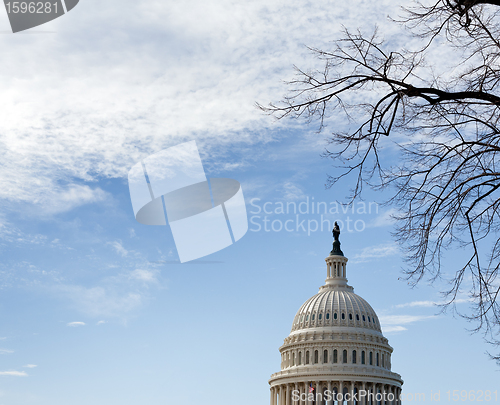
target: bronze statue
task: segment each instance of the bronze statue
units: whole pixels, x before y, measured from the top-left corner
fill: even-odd
[[[333,236],[335,241],[339,241],[340,229],[337,222],[335,222],[334,225],[334,227],[332,231]]]
[[[339,240],[340,230],[339,226],[337,222],[335,222],[334,225],[332,232],[334,240],[333,244],[333,248],[331,252],[330,251],[330,255],[338,255],[343,256],[343,253],[340,247],[341,244]]]

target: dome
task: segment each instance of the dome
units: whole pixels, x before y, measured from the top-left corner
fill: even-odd
[[[400,375],[391,370],[393,348],[389,344],[388,339],[383,335],[378,317],[369,303],[355,293],[353,288],[347,284],[347,259],[340,248],[339,234],[341,230],[335,222],[333,248],[329,256],[325,258],[326,266],[326,280],[317,293],[303,303],[295,315],[290,333],[279,349],[281,356],[281,370],[271,375],[269,381],[271,392],[271,405],[332,405],[331,398],[336,398],[335,403],[342,404],[346,401],[351,404],[365,402],[369,398],[370,403],[400,403],[399,399],[403,382]],[[364,392],[364,400],[355,396]],[[297,402],[294,398],[301,398]]]
[[[300,308],[296,314],[293,323],[291,332],[312,328],[330,328],[341,327],[364,328],[381,333],[380,324],[376,314],[368,302],[353,292],[346,289],[322,288],[319,293],[308,299]]]

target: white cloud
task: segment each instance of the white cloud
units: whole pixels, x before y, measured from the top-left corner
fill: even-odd
[[[107,321],[103,320],[101,320],[97,322],[96,325],[101,325],[107,323]]]
[[[207,154],[216,155],[221,145],[245,146],[270,141],[277,137],[275,129],[297,125],[290,121],[275,123],[252,105],[257,100],[263,103],[278,100],[285,91],[282,80],[293,77],[292,64],[307,68],[323,64],[314,62],[304,44],[326,48],[336,34],[331,29],[335,20],[356,28],[363,20],[370,31],[375,19],[388,36],[396,29],[386,21],[387,3],[371,2],[360,8],[353,8],[350,3],[330,0],[308,4],[295,0],[284,3],[270,3],[266,1],[238,2],[233,0],[168,2],[153,0],[143,4],[129,0],[110,0],[101,4],[98,16],[81,6],[78,11],[45,25],[46,29],[54,30],[57,47],[43,35],[25,36],[22,48],[8,35],[1,36],[0,43],[9,60],[0,67],[0,106],[3,118],[0,124],[0,151],[2,158],[0,198],[13,202],[36,203],[49,214],[69,210],[78,205],[102,201],[106,198],[105,192],[89,185],[99,178],[125,178],[129,168],[144,156],[194,137]],[[234,161],[224,163],[229,170],[242,164]],[[3,19],[1,28],[8,31],[7,20]]]
[[[399,304],[395,306],[396,308],[415,307],[434,307],[439,306],[444,304],[445,302],[432,301],[426,300],[428,301],[415,301],[407,303],[401,304]],[[454,300],[455,305],[456,304],[465,303],[470,303],[471,301],[470,299],[462,298],[458,298]]]
[[[382,326],[383,332],[386,333],[390,333],[406,331],[408,329],[402,326],[385,326],[387,327]]]
[[[407,330],[408,329],[401,325],[406,325],[425,320],[434,319],[438,318],[435,316],[408,315],[383,315],[385,316],[379,316],[379,318],[383,332],[385,333],[400,332]]]
[[[124,248],[121,241],[112,241],[114,242],[109,242],[109,246],[110,244],[115,250],[115,251],[123,257],[127,256],[129,252]]]
[[[140,269],[136,269],[130,273],[130,277],[133,279],[145,282],[155,282],[157,281],[156,276],[156,272],[148,270]]]
[[[22,367],[29,368],[35,368],[38,366],[33,364],[32,364],[28,364]]]
[[[75,285],[60,285],[53,288],[54,291],[63,298],[71,302],[73,307],[85,315],[92,317],[123,317],[140,306],[144,300],[139,292],[122,291],[110,286],[106,288],[102,286],[91,287],[87,287]]]
[[[391,226],[396,222],[394,218],[391,217],[399,212],[396,208],[392,208],[387,210],[386,210],[377,216],[376,218],[366,225],[367,228],[378,227]]]
[[[29,375],[24,371],[0,371],[0,376],[17,376],[24,377]]]
[[[73,322],[71,322],[67,323],[67,326],[74,327],[83,326],[87,325],[83,322],[77,321]]]
[[[382,258],[399,254],[398,246],[394,243],[384,244],[367,247],[362,250],[361,253],[355,255],[352,259],[352,261],[357,263],[369,261],[369,260]]]
[[[283,184],[284,192],[284,197],[283,197],[285,201],[293,201],[303,199],[305,199],[305,195],[301,189],[295,184],[289,181],[288,181]]]
[[[12,350],[4,349],[0,349],[0,355],[3,354],[11,354],[15,352]]]
[[[395,306],[396,308],[413,307],[432,307],[438,305],[438,303],[433,301],[414,301],[412,302],[403,304],[399,304]]]

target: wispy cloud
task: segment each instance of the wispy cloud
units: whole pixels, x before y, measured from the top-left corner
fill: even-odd
[[[96,325],[101,325],[107,323],[107,321],[103,320],[101,320],[97,322]]]
[[[133,279],[148,283],[153,283],[157,282],[157,280],[156,276],[157,272],[156,271],[141,269],[136,269],[130,273],[130,278]]]
[[[75,309],[88,316],[93,317],[123,317],[140,306],[144,300],[139,292],[121,291],[112,286],[106,287],[100,286],[92,287],[88,287],[76,285],[60,285],[54,288],[54,291],[65,299],[70,301]]]
[[[83,322],[77,321],[73,322],[71,322],[67,323],[67,326],[74,327],[84,326],[87,325]]]
[[[399,212],[398,211],[398,210],[394,208],[393,208],[386,210],[373,219],[373,220],[366,225],[367,228],[391,226],[395,223],[395,219],[391,217]]]
[[[301,188],[295,184],[290,181],[288,181],[283,184],[284,193],[284,197],[285,201],[293,201],[303,199],[305,199],[305,195]]]
[[[24,371],[0,371],[0,376],[13,376],[24,377],[29,375]]]
[[[0,355],[3,354],[10,354],[15,352],[13,350],[5,349],[0,349]]]
[[[406,325],[421,321],[432,319],[436,319],[437,316],[408,315],[384,315],[379,317],[380,322],[384,333],[399,332],[405,331],[408,329],[401,325]]]
[[[353,257],[352,261],[357,263],[369,261],[370,260],[382,258],[399,254],[399,251],[397,245],[393,243],[388,244],[384,244],[367,247],[362,250],[361,253],[357,254]]]
[[[22,367],[29,368],[35,368],[38,366],[34,364],[28,364]]]
[[[110,245],[114,248],[117,253],[123,257],[127,256],[129,252],[124,248],[122,242],[120,241],[115,241],[107,243]]]
[[[408,329],[402,326],[382,326],[384,333],[389,333],[406,331]]]
[[[396,308],[417,307],[434,307],[439,306],[444,304],[446,302],[440,301],[442,302],[427,300],[425,301],[415,301],[407,303],[395,305]],[[471,303],[470,299],[462,298],[458,298],[454,300],[455,305],[456,304],[467,303]]]

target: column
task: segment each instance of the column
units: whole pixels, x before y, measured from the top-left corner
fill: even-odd
[[[319,397],[317,396],[320,391],[320,386],[319,381],[316,381],[315,383],[316,387],[314,393],[315,402],[318,403],[318,399]],[[322,391],[321,394],[323,394]]]
[[[290,384],[286,384],[286,404],[284,405],[292,405],[290,404],[291,394],[291,386]]]
[[[309,381],[307,381],[306,384],[306,401],[305,405],[309,405]]]
[[[332,382],[330,381],[328,381],[328,385],[327,388],[329,395],[332,395]],[[331,405],[333,404],[333,400],[331,398],[329,401],[325,401],[326,405]]]
[[[339,383],[339,392],[341,395],[342,400],[341,403],[343,405],[344,400],[343,395],[343,383],[341,380]]]
[[[274,405],[273,402],[273,389],[274,388],[270,387],[270,405]]]

